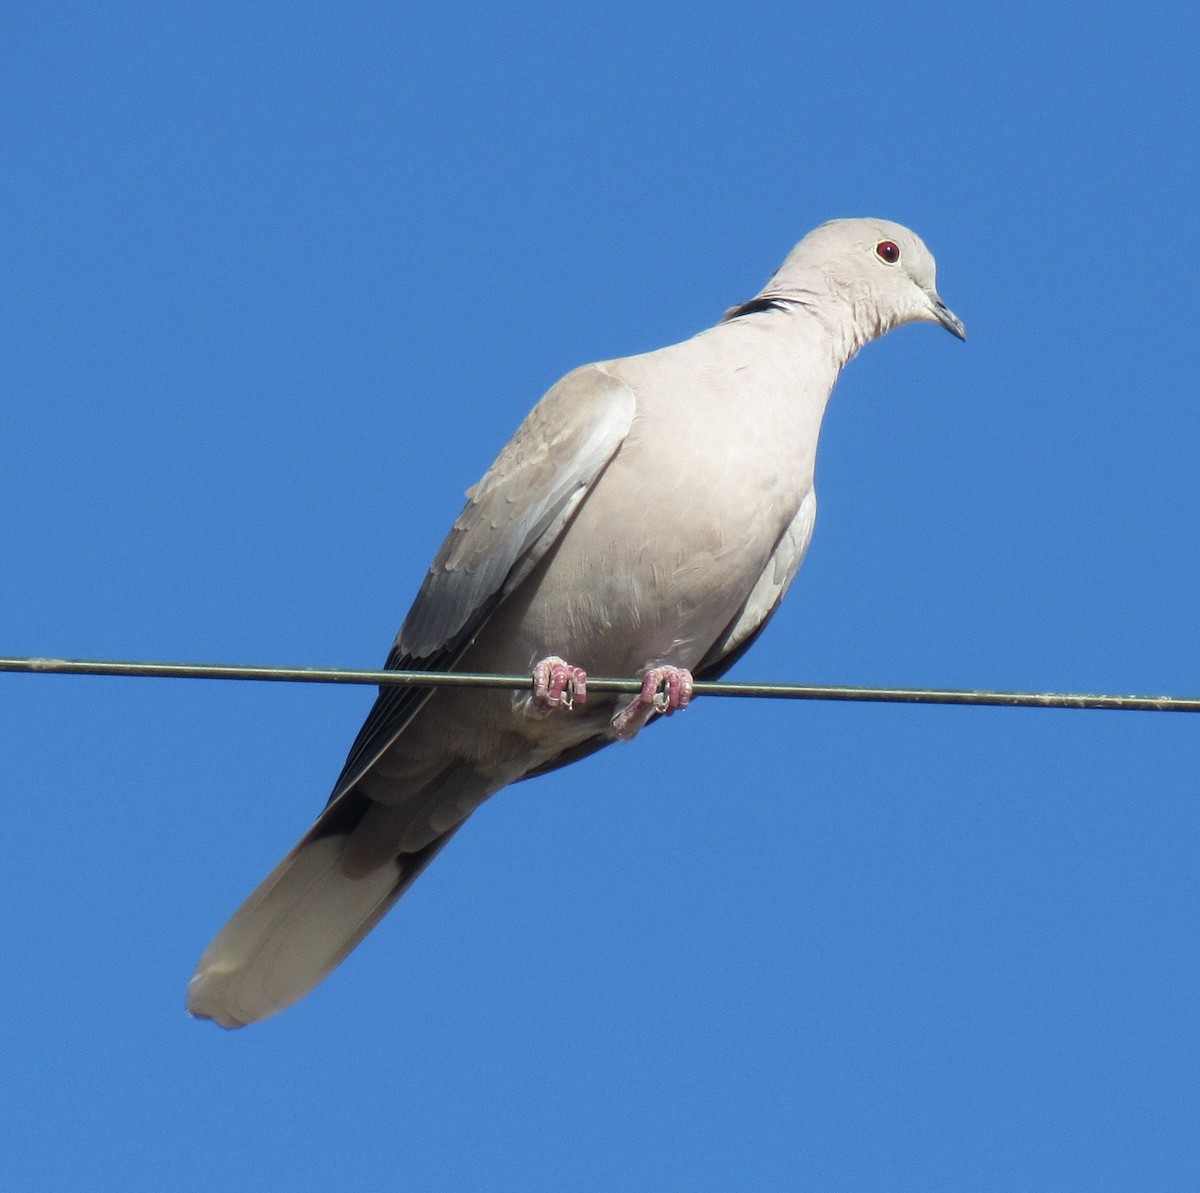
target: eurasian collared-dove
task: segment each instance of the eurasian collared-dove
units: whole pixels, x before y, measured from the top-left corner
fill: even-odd
[[[759,295],[689,341],[646,354],[584,366],[570,373],[541,399],[476,488],[434,561],[387,660],[388,668],[534,673],[534,692],[384,687],[355,742],[327,806],[309,832],[257,888],[207,948],[189,985],[188,1010],[232,1028],[281,1011],[315,987],[377,923],[481,802],[509,783],[558,768],[637,730],[655,713],[670,713],[687,704],[693,679],[720,676],[754,641],[798,571],[815,518],[814,464],[822,413],[842,366],[867,342],[908,321],[934,321],[963,339],[964,327],[936,294],[934,259],[916,234],[892,222],[859,218],[826,223],[802,239]],[[586,672],[647,677],[638,697],[586,699]]]

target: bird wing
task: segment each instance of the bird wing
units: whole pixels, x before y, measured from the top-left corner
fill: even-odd
[[[448,670],[473,640],[496,607],[521,583],[558,539],[623,442],[633,422],[637,402],[632,390],[596,363],[573,371],[551,388],[525,420],[481,481],[468,492],[468,500],[435,558],[384,666],[388,669]],[[429,696],[429,689],[385,684],[350,751],[330,799],[330,803],[355,784],[390,745]]]

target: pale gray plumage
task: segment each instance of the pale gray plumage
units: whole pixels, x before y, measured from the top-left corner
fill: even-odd
[[[936,295],[934,259],[913,232],[884,220],[841,220],[822,225],[798,244],[759,296],[693,339],[655,352],[582,367],[562,379],[537,405],[470,497],[430,570],[388,659],[388,666],[520,673],[552,653],[595,674],[636,675],[662,663],[689,669],[699,678],[718,677],[751,644],[789,587],[808,547],[816,513],[813,474],[821,417],[840,370],[864,343],[905,322],[934,321],[964,339],[963,326]],[[477,806],[504,785],[574,761],[613,740],[614,698],[591,698],[584,708],[531,717],[528,696],[477,690],[423,691],[383,688],[323,812],[311,830],[251,895],[203,954],[189,988],[188,1010],[231,1028],[263,1018],[298,1000],[326,976],[380,919]]]

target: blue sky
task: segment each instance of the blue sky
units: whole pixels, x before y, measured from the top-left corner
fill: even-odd
[[[903,328],[851,363],[829,408],[818,467],[821,512],[810,556],[780,615],[734,676],[762,680],[1198,693],[1197,317],[1195,6],[644,4],[494,6],[34,4],[12,0],[0,17],[0,533],[3,654],[376,666],[467,488],[545,388],[574,365],[685,339],[755,292],[800,235],[831,216],[878,215],[912,225],[938,257],[940,290],[972,334],[965,347],[932,327]],[[7,857],[0,869],[5,1166],[14,1189],[1194,1189],[1198,1184],[1200,720],[1184,716],[706,701],[637,740],[490,802],[351,960],[309,999],[268,1024],[227,1035],[182,1013],[184,985],[209,936],[317,813],[372,696],[359,688],[0,676]]]

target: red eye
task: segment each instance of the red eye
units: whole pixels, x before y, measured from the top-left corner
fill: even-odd
[[[894,242],[890,240],[882,240],[875,247],[875,252],[879,259],[890,265],[896,264],[900,259],[901,255],[901,251],[898,245]]]

